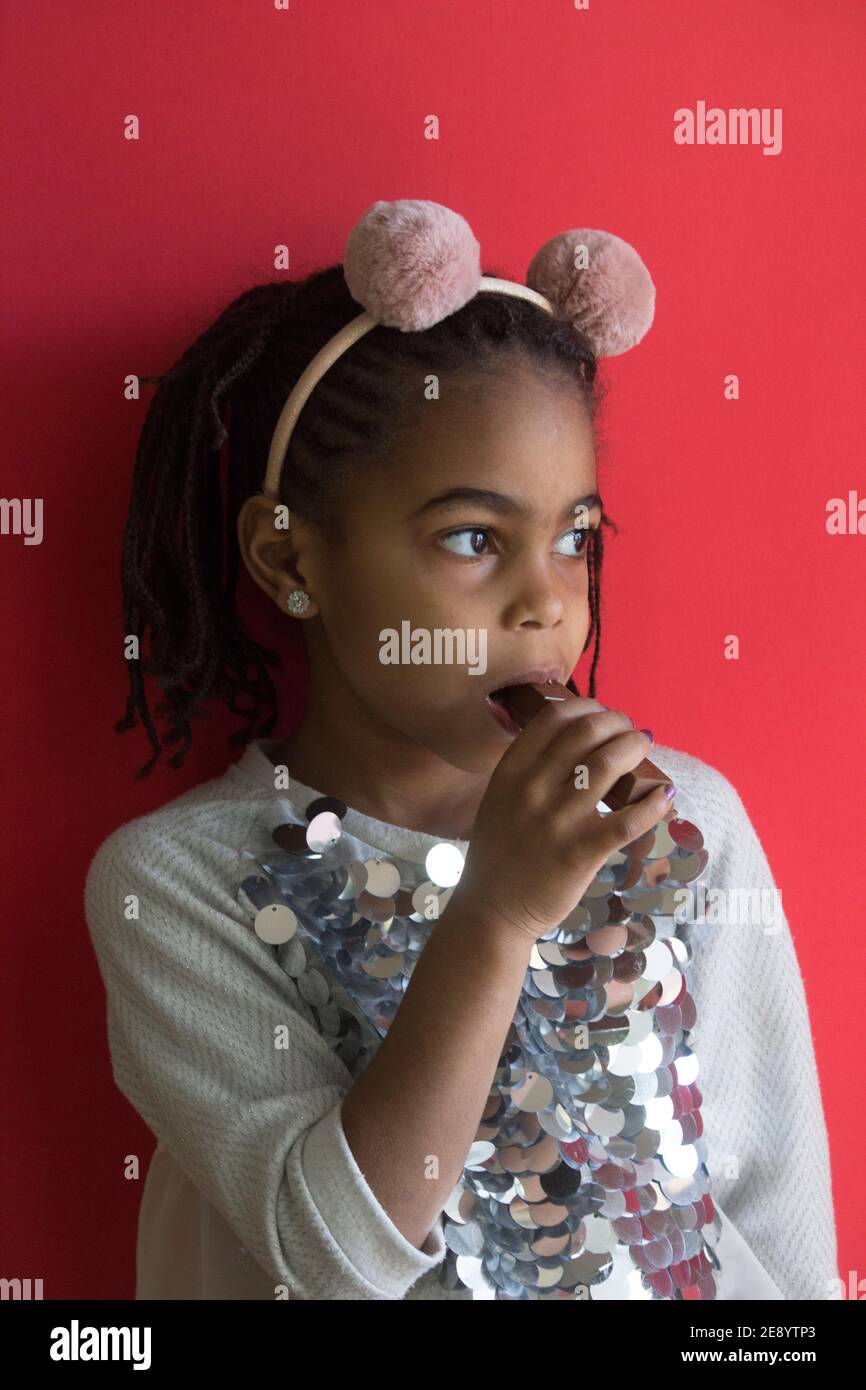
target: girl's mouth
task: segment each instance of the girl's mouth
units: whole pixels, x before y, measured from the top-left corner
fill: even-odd
[[[506,702],[509,688],[505,687],[490,693],[486,698],[486,702],[493,718],[510,736],[515,736],[521,732],[520,728],[515,722],[508,711]]]

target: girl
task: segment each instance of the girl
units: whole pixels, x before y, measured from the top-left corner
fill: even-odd
[[[480,277],[476,243],[463,219],[434,203],[375,203],[351,234],[344,265],[243,293],[159,381],[141,436],[123,553],[125,631],[146,634],[175,768],[189,749],[192,719],[214,695],[246,719],[244,755],[223,774],[118,829],[99,847],[86,876],[85,912],[107,992],[109,1038],[115,1081],[158,1138],[139,1211],[137,1298],[368,1299],[505,1297],[830,1298],[837,1275],[828,1145],[802,982],[788,925],[700,924],[690,942],[701,1100],[690,1117],[668,1110],[664,1143],[694,1143],[712,1173],[712,1201],[677,1204],[678,1235],[661,1166],[653,1184],[638,1152],[672,1089],[672,1067],[615,1076],[608,1048],[581,1053],[595,1104],[558,1149],[554,1108],[505,1100],[514,1164],[474,1164],[505,1202],[492,1240],[502,1283],[480,1276],[479,1237],[461,1180],[470,1148],[489,1133],[491,1087],[514,1063],[510,1028],[539,946],[549,944],[610,858],[660,826],[671,807],[661,788],[621,811],[600,811],[604,795],[649,753],[652,736],[594,698],[601,629],[600,586],[605,514],[596,471],[597,359],[634,346],[652,321],[652,284],[635,252],[606,233],[568,233],[548,244],[529,268],[537,290]],[[419,958],[390,1028],[375,1037],[355,999],[339,992],[352,1028],[336,1046],[320,998],[326,967],[263,942],[239,906],[235,863],[278,805],[303,827],[323,799],[376,861],[420,864],[442,842],[459,851],[464,869]],[[667,746],[652,754],[698,810],[716,890],[773,890],[766,857],[736,790],[718,770]],[[233,610],[240,558],[269,602],[301,629],[309,667],[308,705],[288,739],[275,740],[274,655],[246,635]],[[382,660],[384,635],[410,630],[483,633],[486,669]],[[490,693],[520,683],[567,679],[594,638],[588,697],[545,708],[520,732]],[[610,1115],[630,1119],[616,1160],[631,1179],[604,1190],[596,1145]],[[624,952],[588,956],[598,1019],[613,1011]],[[153,749],[146,776],[162,751],[138,664],[130,661],[131,694],[121,730],[141,719]],[[578,1233],[563,1218],[580,1181],[586,1204]],[[698,1249],[698,1225],[715,1245],[718,1272]],[[226,440],[230,459],[224,498],[218,463]]]

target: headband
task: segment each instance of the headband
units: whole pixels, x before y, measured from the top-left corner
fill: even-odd
[[[597,358],[619,355],[639,343],[654,320],[655,286],[635,248],[610,232],[587,229],[564,231],[545,243],[529,264],[526,284],[481,274],[480,246],[466,220],[452,209],[428,200],[376,201],[351,228],[344,251],[343,272],[351,295],[364,309],[332,337],[312,359],[285,401],[272,437],[262,492],[273,500],[278,498],[280,477],[294,427],[309,396],[325,373],[354,343],[378,324],[411,333],[426,330],[463,307],[480,292],[502,293],[530,301],[553,316],[568,320],[588,338]]]

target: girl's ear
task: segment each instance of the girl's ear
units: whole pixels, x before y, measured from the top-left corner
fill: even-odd
[[[288,601],[293,591],[304,590],[309,596],[309,603],[301,616],[309,617],[318,612],[317,603],[298,564],[297,550],[286,508],[260,493],[246,499],[239,511],[237,525],[239,547],[245,566],[255,582],[277,605],[283,613],[290,612]],[[296,526],[302,525],[298,518]]]

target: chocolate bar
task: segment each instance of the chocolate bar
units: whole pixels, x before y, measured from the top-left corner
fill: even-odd
[[[560,702],[577,698],[566,686],[553,681],[543,683],[527,684],[512,687],[507,691],[506,704],[508,712],[521,729],[549,701]],[[643,759],[633,771],[624,775],[599,799],[613,811],[620,810],[640,799],[659,785],[669,785],[673,781],[648,759]]]

